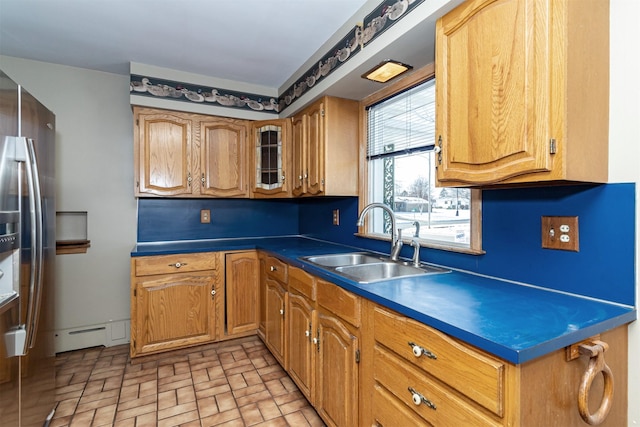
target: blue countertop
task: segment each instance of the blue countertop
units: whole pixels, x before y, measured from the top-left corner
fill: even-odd
[[[520,364],[635,320],[636,312],[634,307],[621,305],[474,274],[453,269],[451,273],[399,279],[368,284],[360,284],[304,261],[299,257],[332,253],[349,252],[360,249],[298,236],[289,237],[206,240],[136,244],[130,256],[139,256],[253,249],[266,251],[286,262],[361,296],[412,318],[515,364]]]

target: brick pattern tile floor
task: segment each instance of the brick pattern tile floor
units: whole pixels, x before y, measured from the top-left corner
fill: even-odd
[[[208,427],[213,426],[324,426],[322,420],[257,336],[241,339],[137,358],[132,361],[128,355],[128,345],[105,348],[101,347],[58,354],[56,358],[57,408],[51,427],[72,426],[186,426]]]

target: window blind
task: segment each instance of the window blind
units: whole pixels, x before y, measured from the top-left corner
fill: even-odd
[[[367,158],[370,160],[402,154],[410,154],[415,152],[432,150],[435,143],[435,79],[431,79],[402,93],[381,102],[368,107],[368,127]]]

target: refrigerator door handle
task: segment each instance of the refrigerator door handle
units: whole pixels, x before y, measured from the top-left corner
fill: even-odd
[[[34,347],[39,317],[42,292],[43,249],[43,218],[41,192],[38,167],[33,140],[25,137],[18,137],[16,149],[16,160],[24,161],[29,199],[31,249],[30,280],[26,322],[25,326],[26,332],[25,348],[23,354],[27,353],[28,349]]]

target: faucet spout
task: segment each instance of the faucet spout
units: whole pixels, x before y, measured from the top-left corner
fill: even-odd
[[[399,230],[396,227],[396,220],[395,215],[393,211],[388,205],[381,203],[371,203],[364,207],[361,212],[357,220],[356,225],[361,227],[364,223],[364,219],[369,211],[375,208],[379,208],[383,210],[388,213],[391,220],[391,248],[390,255],[392,260],[397,261],[402,243]]]

